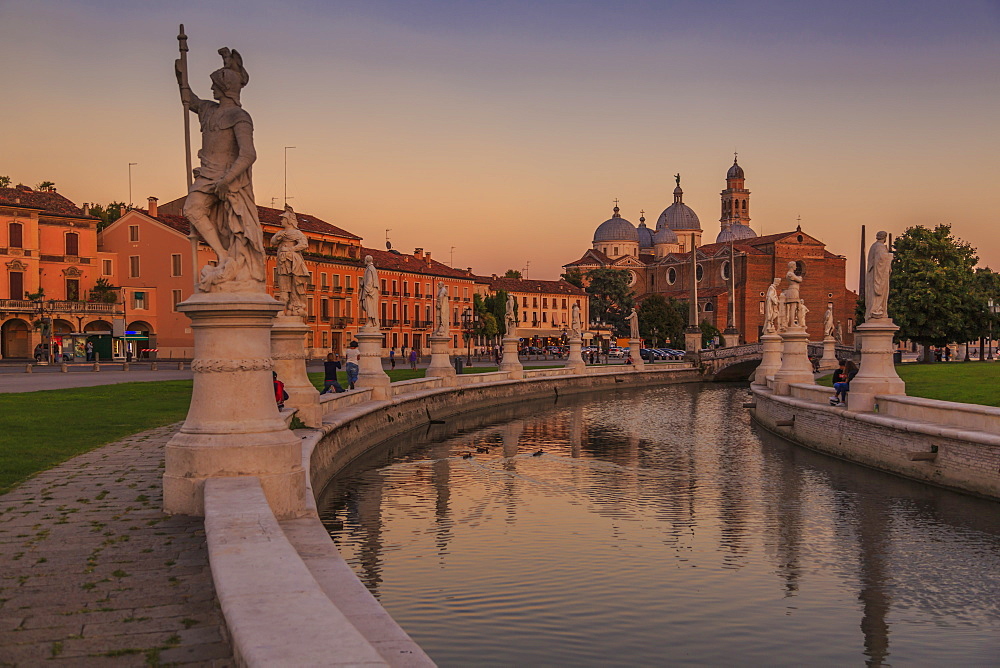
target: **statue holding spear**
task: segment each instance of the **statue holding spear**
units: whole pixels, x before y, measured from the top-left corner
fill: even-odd
[[[253,143],[253,126],[251,117],[240,105],[240,92],[250,79],[238,51],[223,48],[219,50],[224,66],[211,74],[214,101],[199,99],[188,85],[186,54],[187,50],[186,38],[181,25],[180,56],[175,65],[182,103],[185,109],[198,114],[202,135],[202,148],[198,152],[199,166],[189,173],[189,192],[182,211],[193,228],[215,252],[218,258],[216,265],[203,267],[196,288],[202,292],[264,292],[265,256],[262,231],[253,194],[251,165],[257,159]],[[190,147],[187,160],[190,167]],[[184,127],[189,135],[187,120]]]

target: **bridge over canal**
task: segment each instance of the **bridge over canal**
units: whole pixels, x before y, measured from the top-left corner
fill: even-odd
[[[742,381],[747,379],[760,363],[762,356],[762,344],[758,342],[731,347],[699,351],[698,360],[706,380],[721,381]],[[860,354],[852,347],[838,345],[836,349],[838,358],[843,359],[850,358],[860,362]],[[822,357],[823,351],[823,344],[809,342],[808,347],[808,353],[810,357]]]

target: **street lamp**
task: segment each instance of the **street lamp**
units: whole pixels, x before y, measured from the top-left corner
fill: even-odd
[[[466,365],[471,367],[471,342],[473,332],[479,320],[479,316],[470,307],[466,307],[462,314],[461,319],[463,334],[467,343],[467,352]]]
[[[988,359],[993,360],[993,337],[992,333],[993,321],[997,314],[1000,313],[1000,303],[996,303],[993,298],[988,298],[988,308],[991,315],[989,325]]]

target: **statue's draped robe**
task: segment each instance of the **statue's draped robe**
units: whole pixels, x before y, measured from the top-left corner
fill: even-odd
[[[892,256],[885,244],[879,241],[872,245],[868,254],[865,292],[866,308],[866,320],[878,319],[887,317],[887,307],[889,280]]]

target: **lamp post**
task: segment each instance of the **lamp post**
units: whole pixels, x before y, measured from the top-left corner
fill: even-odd
[[[466,307],[462,314],[461,318],[463,334],[467,343],[467,352],[466,365],[471,367],[471,342],[473,332],[479,319],[478,314],[473,311],[470,307]]]
[[[1000,313],[1000,303],[995,302],[993,298],[988,298],[988,307],[990,314],[988,352],[988,359],[993,360],[993,336],[992,331],[993,325],[993,321],[997,314]]]

